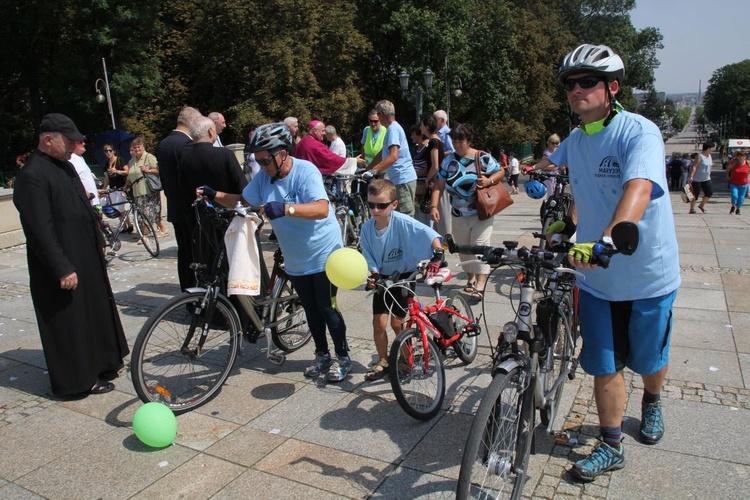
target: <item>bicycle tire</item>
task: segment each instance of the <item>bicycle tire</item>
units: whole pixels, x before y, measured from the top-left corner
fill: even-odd
[[[530,392],[528,373],[517,367],[506,373],[500,373],[494,376],[480,403],[470,429],[462,459],[456,493],[456,499],[461,500],[469,498],[519,498],[523,488],[527,459],[525,441],[518,439],[523,425],[523,407],[525,394]],[[520,451],[522,457],[520,472],[514,468]]]
[[[296,293],[291,282],[288,278],[279,276],[272,290],[271,298],[288,298],[272,304],[268,322],[273,323],[283,320],[283,322],[271,328],[272,338],[276,346],[285,352],[294,352],[308,343],[312,336],[299,296],[295,297]],[[301,330],[296,326],[302,326]]]
[[[357,236],[356,247],[358,251],[362,251],[361,242],[361,233],[363,225],[370,217],[370,213],[368,207],[360,195],[354,195],[354,204],[355,224]]]
[[[397,336],[392,345],[389,356],[389,377],[393,391],[400,405],[406,413],[416,419],[423,420],[428,420],[435,416],[441,408],[445,395],[445,374],[440,354],[433,340],[427,337],[428,363],[425,371],[424,349],[421,333],[417,330],[412,328],[403,331]]]
[[[550,391],[557,377],[565,370],[570,368],[573,361],[574,353],[573,334],[570,330],[570,326],[573,319],[573,301],[572,292],[565,292],[559,306],[553,308],[549,316],[549,326],[552,337],[552,345],[548,348],[545,362],[547,374],[543,379],[542,388],[545,394]],[[564,377],[555,392],[540,410],[540,421],[544,426],[548,426],[551,420],[555,418],[565,383]]]
[[[142,245],[152,257],[157,257],[160,251],[160,247],[153,223],[152,223],[148,217],[143,214],[138,210],[133,211],[134,225],[138,234],[141,239]],[[144,224],[147,230],[147,234],[144,235],[141,224]]]
[[[195,357],[195,347],[201,332],[201,326],[197,326],[187,354],[181,349],[192,323],[199,324],[204,322],[205,309],[199,309],[206,293],[200,292],[182,293],[155,310],[149,317],[136,338],[131,357],[131,376],[135,390],[142,402],[163,402],[176,414],[182,414],[203,405],[216,396],[229,375],[237,355],[240,326],[236,311],[226,297],[220,296],[217,300],[215,312],[209,324],[208,334],[199,357]]]
[[[470,319],[469,323],[455,315],[450,314],[451,323],[453,327],[452,335],[454,335],[464,328],[470,323],[475,323],[474,314],[464,295],[456,290],[451,290],[447,295],[446,304]],[[478,347],[477,336],[462,335],[459,339],[454,342],[451,346],[460,360],[467,365],[473,362],[477,355]]]

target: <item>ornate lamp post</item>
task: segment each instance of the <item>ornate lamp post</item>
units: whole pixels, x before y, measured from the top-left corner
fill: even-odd
[[[104,77],[104,79],[98,78],[95,82],[96,101],[99,103],[107,102],[109,114],[111,118],[112,126],[113,130],[116,129],[114,114],[112,103],[108,78],[105,59],[102,57],[102,62]],[[100,86],[104,87],[105,94],[103,96]]]
[[[435,74],[428,67],[422,74],[423,78],[424,92],[418,82],[414,82],[414,97],[416,120],[419,121],[422,114],[424,93],[429,93],[432,88]],[[409,83],[410,75],[403,69],[398,76],[402,93],[404,97],[408,96],[409,90]]]

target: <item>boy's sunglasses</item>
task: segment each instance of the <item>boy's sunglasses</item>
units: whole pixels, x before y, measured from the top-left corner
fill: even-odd
[[[574,78],[568,79],[563,82],[563,85],[566,91],[573,91],[577,83],[582,89],[589,89],[595,87],[600,81],[605,81],[598,77],[592,76],[586,76],[588,77]]]
[[[385,203],[380,203],[372,202],[368,201],[367,204],[370,209],[372,209],[376,208],[380,210],[385,210],[389,206],[396,200],[393,200],[393,201]]]

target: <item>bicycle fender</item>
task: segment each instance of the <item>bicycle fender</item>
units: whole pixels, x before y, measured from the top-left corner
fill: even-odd
[[[509,358],[504,360],[493,369],[493,376],[500,372],[505,373],[510,373],[513,369],[518,368],[520,369],[525,368],[526,364],[519,359],[515,358]]]
[[[206,292],[206,288],[200,287],[192,287],[185,289],[185,292],[190,293],[204,293]]]

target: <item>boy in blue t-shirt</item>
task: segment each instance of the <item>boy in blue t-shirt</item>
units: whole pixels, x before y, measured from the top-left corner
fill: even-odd
[[[372,217],[363,225],[361,237],[363,252],[371,274],[367,282],[367,289],[374,289],[376,280],[381,276],[387,277],[398,271],[401,277],[406,277],[415,271],[420,261],[431,257],[428,274],[433,274],[438,271],[443,260],[443,251],[439,234],[431,228],[416,220],[395,210],[398,205],[395,185],[389,180],[375,179],[368,186],[368,204]],[[388,338],[386,330],[389,308],[394,313],[391,317],[391,326],[396,334],[400,333],[407,313],[407,300],[399,293],[394,297],[381,293],[376,293],[373,298],[373,336],[379,359],[365,375],[366,380],[377,380],[386,376],[388,365]]]

